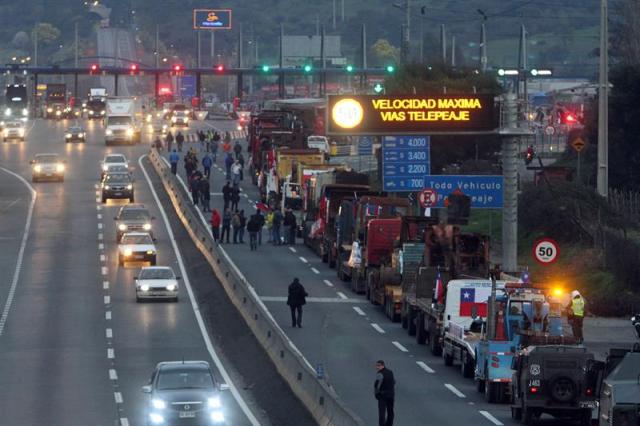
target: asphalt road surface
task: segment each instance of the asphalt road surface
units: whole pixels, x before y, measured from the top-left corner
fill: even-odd
[[[193,262],[203,261],[192,253],[177,255],[190,247],[183,229],[175,229],[173,238],[167,231],[172,212],[166,211],[167,223],[137,160],[147,151],[147,146],[105,148],[102,125],[97,121],[85,123],[88,133],[87,144],[65,144],[62,137],[69,123],[38,120],[31,124],[25,143],[3,143],[0,147],[0,240],[2,276],[0,283],[0,400],[1,423],[15,425],[144,425],[145,396],[140,392],[158,361],[202,358],[210,362],[218,379],[223,382],[228,378],[233,390],[222,395],[226,418],[233,425],[309,424],[308,413],[299,410],[301,405],[274,377],[275,373],[246,328],[228,327],[242,341],[247,352],[236,355],[265,373],[256,380],[274,384],[285,407],[267,404],[264,398],[256,402],[247,372],[236,369],[240,362],[228,362],[234,354],[218,348],[225,343],[223,331],[213,330],[211,318],[197,318],[187,288],[187,281],[195,288],[217,284],[211,271],[194,267]],[[153,223],[159,265],[171,265],[182,278],[178,303],[135,303],[134,278],[138,265],[118,266],[113,218],[122,203],[110,201],[104,206],[98,198],[99,162],[107,152],[125,153],[134,167],[136,202],[144,203],[156,218]],[[67,160],[65,183],[31,183],[29,161],[35,153],[58,152]],[[30,186],[38,194],[25,238],[31,200]],[[301,423],[280,421],[292,412],[298,413]],[[239,316],[221,309],[231,321],[238,323]],[[212,356],[213,350],[222,361],[216,364]],[[219,294],[218,302],[224,304],[224,294]]]

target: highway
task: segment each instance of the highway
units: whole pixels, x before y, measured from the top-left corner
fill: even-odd
[[[140,160],[148,149],[144,146],[105,148],[101,123],[87,122],[88,140],[86,144],[64,144],[63,135],[68,122],[33,121],[25,143],[2,143],[0,164],[0,245],[4,275],[0,283],[0,301],[3,311],[0,329],[0,411],[9,425],[144,425],[145,396],[141,391],[157,362],[170,360],[203,359],[210,362],[218,379],[231,385],[232,390],[223,394],[226,420],[233,425],[310,424],[308,415],[275,373],[238,315],[225,308],[220,310],[227,320],[235,323],[226,330],[213,330],[219,320],[206,309],[193,310],[204,286],[216,286],[211,270],[193,265],[202,263],[182,228],[171,229],[168,224],[177,223],[173,213],[160,207],[148,181]],[[159,265],[171,265],[182,278],[179,303],[136,303],[133,283],[137,265],[118,266],[113,217],[122,203],[110,201],[104,206],[98,198],[99,161],[108,151],[125,153],[134,167],[136,202],[144,203],[155,217],[154,226]],[[35,153],[58,152],[67,160],[65,183],[31,183],[29,161]],[[253,396],[270,385],[282,394],[282,403],[269,405],[265,396]],[[37,193],[32,220],[28,217],[32,200],[30,187]],[[217,288],[218,303],[224,304],[224,292]],[[293,412],[301,422],[283,421]],[[248,352],[239,354],[233,339]],[[187,292],[188,283],[195,290]]]

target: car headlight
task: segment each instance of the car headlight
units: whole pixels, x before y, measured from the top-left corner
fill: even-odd
[[[64,172],[65,168],[64,164],[57,164],[56,167],[56,171],[60,173],[63,172]]]
[[[211,413],[211,420],[215,423],[222,423],[225,421],[224,414],[220,411],[215,411]]]
[[[105,111],[104,110],[100,112],[101,115],[105,115]]]
[[[164,417],[157,413],[150,413],[149,417],[152,423],[155,424],[160,424],[164,422]]]
[[[53,112],[53,108],[49,107],[47,109],[48,114],[49,113]]]
[[[62,111],[58,110],[56,111],[56,115],[58,115],[58,116],[62,114]]]
[[[177,119],[176,117],[172,117],[171,121],[174,123],[176,123]]]
[[[149,291],[149,285],[145,284],[144,284],[140,286],[141,291],[145,292],[148,291]],[[157,400],[163,402],[165,401]],[[158,408],[157,406],[156,408]],[[163,406],[162,408],[164,408]]]
[[[143,229],[146,231],[147,231],[151,230],[152,226],[150,225],[152,224],[146,223],[143,225]]]
[[[156,409],[165,409],[166,407],[166,403],[164,400],[158,399],[153,399],[152,402],[152,406]]]
[[[106,172],[107,170],[108,172],[108,165],[104,164],[102,167],[102,170]]]
[[[80,133],[79,136],[80,138],[84,138],[85,137],[85,133]]]
[[[132,250],[128,248],[124,250],[124,255],[127,256],[131,256],[133,252],[132,251]]]
[[[120,224],[118,227],[119,230],[123,231],[127,230],[127,225],[123,224]]]
[[[174,284],[171,284],[167,285],[166,289],[169,291],[175,291],[176,289],[176,285]]]
[[[134,189],[133,188],[133,186],[134,185],[131,184],[127,185],[127,189],[130,190]]]
[[[127,129],[126,131],[126,135],[130,137],[133,136],[134,132],[133,129]]]
[[[111,136],[113,133],[114,132],[110,129],[107,129],[105,133],[106,133],[107,136]]]
[[[90,114],[88,115],[93,115],[94,113],[93,109],[92,111],[91,109],[88,113]]]
[[[219,397],[213,397],[208,399],[208,407],[211,408],[220,408],[222,405]]]
[[[28,114],[28,110],[27,108],[23,108],[22,113],[23,116],[27,116]]]
[[[24,128],[20,128],[18,131],[18,132],[20,136],[24,136],[25,132]]]
[[[36,165],[34,166],[34,170],[36,173],[40,173],[42,169],[40,165]]]
[[[72,134],[68,133],[66,134],[65,135],[65,136],[67,139],[72,137]]]
[[[104,188],[105,190],[109,190],[110,188],[110,186],[109,185],[105,185]]]
[[[146,253],[150,255],[152,255],[156,253],[152,250],[148,250]]]
[[[5,116],[11,116],[12,112],[10,108],[7,108],[5,111]]]

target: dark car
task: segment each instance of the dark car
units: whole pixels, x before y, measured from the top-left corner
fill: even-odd
[[[512,393],[513,403],[511,408],[512,418],[519,420],[528,425],[535,424],[542,414],[546,413],[561,419],[579,421],[582,426],[591,425],[592,413],[598,406],[596,394],[597,376],[593,376],[589,367],[595,356],[583,346],[573,345],[544,345],[542,346],[530,346],[518,352],[513,361]]]
[[[69,143],[74,141],[81,142],[86,142],[86,134],[83,128],[78,126],[74,126],[67,129],[65,136],[65,142]]]
[[[129,199],[130,202],[134,202],[134,194],[133,179],[129,173],[109,173],[104,176],[101,184],[102,202],[105,203],[109,199]]]
[[[121,208],[114,219],[116,222],[116,234],[118,243],[125,232],[147,232],[153,239],[152,223],[150,222],[156,218],[151,216],[147,208],[141,204],[136,205],[126,205]]]
[[[226,424],[220,392],[228,388],[226,384],[219,384],[212,373],[209,364],[205,361],[178,361],[174,362],[162,362],[157,365],[148,384],[141,389],[149,395],[146,417],[149,424],[166,425],[221,425]]]

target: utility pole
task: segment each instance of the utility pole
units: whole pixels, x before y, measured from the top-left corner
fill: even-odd
[[[366,24],[363,23],[361,29],[361,63],[362,69],[367,69],[367,51],[366,28]],[[361,74],[361,79],[360,83],[361,89],[365,88],[367,78],[365,74]]]
[[[456,37],[454,36],[451,37],[452,42],[451,47],[451,66],[454,67],[456,66],[455,54],[456,44]]]
[[[345,20],[345,0],[341,0],[341,22],[344,22]]]
[[[316,14],[316,19],[315,23],[316,27],[316,36],[319,36],[320,34],[320,21],[319,14]]]
[[[210,52],[211,64],[214,65],[215,63],[215,31],[211,30],[213,31],[210,31]]]
[[[200,68],[202,67],[201,54],[201,32],[200,30],[196,30],[197,38],[197,67]]]
[[[481,26],[480,47],[480,68],[483,73],[485,73],[487,69],[487,61],[488,63],[487,53],[486,29],[484,22]]]
[[[410,63],[411,49],[410,43],[411,15],[411,0],[406,0],[405,7],[405,24],[404,41],[406,54],[405,55],[405,59],[406,63]]]
[[[518,227],[517,216],[518,210],[517,187],[517,152],[518,140],[517,136],[523,132],[518,129],[517,116],[518,108],[517,99],[514,94],[510,93],[503,96],[503,101],[504,121],[501,131],[503,135],[502,140],[502,163],[504,182],[503,193],[504,199],[502,223],[502,270],[509,272],[513,272],[517,271],[517,235]]]
[[[36,23],[33,33],[34,43],[34,66],[37,67],[38,65],[38,24]]]
[[[78,22],[75,22],[74,29],[74,33],[75,39],[74,44],[75,56],[74,60],[75,68],[78,68],[79,64],[79,55],[78,34]]]
[[[280,72],[278,78],[278,88],[279,98],[284,98],[285,94],[285,77],[282,71],[283,66],[284,50],[284,27],[282,23],[280,26],[279,50],[279,66]]]
[[[517,88],[518,98],[522,98],[524,100],[525,110],[528,101],[527,84],[527,73],[528,69],[527,58],[527,51],[526,30],[523,23],[520,30],[519,47],[518,68],[519,72],[518,77],[518,86]],[[522,80],[522,92],[520,85],[520,80]]]
[[[601,0],[600,48],[599,79],[598,104],[598,148],[597,189],[598,194],[603,197],[608,197],[608,91],[609,87],[608,78],[608,7],[607,0]]]
[[[446,58],[447,54],[446,49],[446,38],[445,25],[441,23],[440,30],[440,37],[441,51],[441,55],[442,63],[446,65]]]
[[[159,47],[159,25],[156,25],[155,40],[155,66],[157,70],[159,67],[160,60]]]
[[[240,22],[239,26],[238,47],[238,68],[243,68],[243,34],[242,25]]]
[[[420,33],[420,37],[419,50],[420,48],[419,57],[420,63],[424,63],[424,24],[426,13],[426,6],[423,6],[421,9]]]
[[[335,32],[336,29],[336,0],[332,0],[332,27]]]

